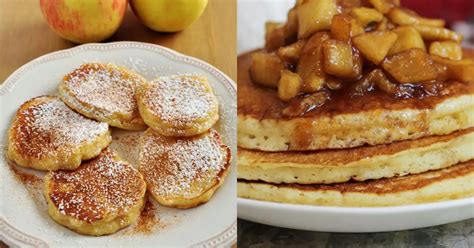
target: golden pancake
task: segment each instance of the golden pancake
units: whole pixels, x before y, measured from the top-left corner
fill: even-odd
[[[51,172],[46,176],[44,193],[48,204],[48,212],[52,219],[74,231],[83,234],[96,236],[113,233],[135,222],[139,216],[145,202],[146,185],[141,174],[129,163],[121,160],[112,150],[106,149],[96,159],[83,163],[76,171],[63,171]]]
[[[7,157],[18,165],[41,170],[55,170],[64,169],[68,170],[75,169],[80,166],[82,160],[90,159],[95,157],[106,147],[111,143],[111,134],[107,124],[86,118],[67,107],[62,101],[55,97],[49,96],[40,96],[32,99],[24,103],[18,110],[9,130]]]
[[[282,110],[289,105],[279,99],[275,90],[254,84],[249,77],[250,53],[246,53],[238,57],[238,145],[243,148],[267,151],[306,150],[312,150],[355,147],[365,145],[386,144],[401,140],[413,139],[433,135],[444,135],[462,129],[474,126],[474,82],[466,83],[453,81],[448,83],[440,96],[433,96],[420,99],[415,98],[403,99],[397,99],[388,94],[378,91],[372,92],[361,97],[351,98],[345,90],[334,91],[329,102],[311,111],[300,117],[286,117],[282,115]],[[466,51],[465,56],[474,57],[472,53]]]
[[[149,191],[156,200],[161,204],[172,207],[181,208],[188,208],[196,206],[206,202],[210,199],[216,190],[222,185],[230,167],[230,150],[227,146],[223,144],[217,131],[213,130],[197,136],[182,138],[163,136],[149,129],[143,134],[139,160],[139,170],[144,176]]]
[[[155,131],[166,136],[191,136],[206,132],[216,123],[219,118],[218,111],[218,103],[211,87],[205,77],[197,76],[182,76],[158,77],[154,82],[142,85],[137,92],[137,100],[140,113],[146,124]]]
[[[443,136],[431,136],[413,140],[401,141],[386,145],[368,146],[344,149],[311,151],[303,152],[265,152],[238,148],[238,178],[249,180],[259,180],[272,183],[289,183],[310,184],[321,183],[325,184],[343,182],[351,180],[360,181],[421,173],[430,170],[445,168],[474,158],[474,127]]]
[[[325,206],[364,207],[391,206],[427,203],[432,202],[449,200],[469,197],[474,196],[474,159],[466,162],[440,170],[426,172],[420,174],[359,182],[348,182],[328,185],[324,184],[313,184],[309,185],[295,184],[274,184],[257,181],[238,180],[238,197],[267,201]]]
[[[107,123],[112,126],[130,130],[144,130],[146,126],[140,116],[135,96],[135,92],[137,87],[146,81],[139,75],[123,67],[119,67],[111,64],[86,63],[64,77],[59,86],[59,96],[68,106],[80,113],[90,118]]]

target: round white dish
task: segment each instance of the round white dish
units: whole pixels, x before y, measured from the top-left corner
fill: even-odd
[[[383,232],[413,229],[439,225],[474,218],[474,198],[470,198],[425,204],[401,206],[389,207],[360,208],[344,207],[333,207],[302,205],[269,202],[239,198],[238,201],[238,217],[246,220],[274,226],[312,231],[354,233]]]
[[[228,247],[236,242],[236,175],[235,156],[232,162],[232,170],[224,184],[207,204],[188,210],[180,210],[162,207],[156,207],[160,221],[169,220],[166,226],[148,234],[124,234],[126,230],[108,236],[96,237],[83,236],[55,223],[43,209],[39,209],[25,187],[14,175],[3,155],[5,147],[0,148],[0,200],[0,238],[13,247],[157,247]],[[86,62],[93,61],[123,65],[142,74],[146,78],[151,79],[158,75],[185,74],[198,74],[207,76],[219,101],[220,120],[215,127],[222,135],[224,142],[232,148],[232,152],[236,155],[236,88],[231,79],[214,67],[200,60],[180,54],[170,49],[151,44],[135,42],[115,42],[103,44],[87,44],[45,55],[29,62],[11,74],[0,87],[0,136],[2,146],[6,146],[6,133],[15,112],[22,103],[35,96],[50,94],[55,95],[58,83],[64,75]],[[119,136],[125,132],[117,132]]]

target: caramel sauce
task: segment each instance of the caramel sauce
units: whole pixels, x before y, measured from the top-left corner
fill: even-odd
[[[386,110],[419,109],[432,109],[439,103],[447,99],[463,95],[474,94],[474,84],[455,81],[448,82],[438,82],[435,88],[437,94],[430,94],[415,88],[412,92],[405,93],[410,95],[397,97],[380,90],[373,90],[361,96],[354,96],[350,86],[345,87],[340,90],[331,91],[331,99],[323,105],[312,109],[301,117],[316,117],[333,116],[343,114],[357,113],[380,109]],[[252,82],[249,76],[248,71],[251,61],[251,52],[238,56],[238,111],[239,115],[243,115],[250,116],[257,119],[291,119],[281,112],[290,105],[282,101],[278,98],[276,90],[270,88],[262,87]],[[473,52],[464,52],[470,57],[474,57]]]
[[[299,122],[298,121],[296,130],[300,130],[294,134],[295,146],[298,147],[309,147],[314,139],[313,137],[314,133],[312,127],[312,122],[308,122],[304,121],[303,122]]]

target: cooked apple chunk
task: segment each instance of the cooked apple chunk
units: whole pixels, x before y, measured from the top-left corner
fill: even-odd
[[[391,9],[395,7],[400,6],[400,1],[398,0],[369,0],[369,1],[372,5],[376,9],[380,12],[384,14],[387,14]]]
[[[325,32],[318,32],[309,38],[304,46],[297,65],[297,72],[305,82],[312,74],[316,73],[318,75],[324,76],[323,65],[323,55],[322,46],[324,41],[329,39],[329,34]]]
[[[347,78],[353,76],[353,66],[352,47],[349,43],[341,41],[331,39],[326,41],[323,43],[324,63],[324,69],[326,73],[339,77],[343,78]]]
[[[374,31],[387,31],[385,30],[390,29],[392,28],[387,18],[384,17],[382,21],[378,23]]]
[[[376,9],[363,7],[358,7],[360,8],[355,8],[351,10],[351,15],[355,17],[362,26],[365,27],[370,23],[374,22],[378,22],[382,21],[384,17],[382,13],[378,12]]]
[[[324,65],[323,42],[330,39],[328,32],[318,32],[310,37],[305,44],[302,52],[299,59],[296,72],[300,75],[303,80],[302,91],[306,93],[310,93],[316,91],[320,89],[324,86],[326,77],[327,76],[323,69]]]
[[[251,80],[255,83],[270,87],[277,87],[280,77],[280,70],[284,69],[284,65],[276,54],[272,53],[258,52],[252,53],[252,61],[250,66],[249,73]]]
[[[474,82],[474,62],[471,60],[465,59],[467,60],[455,61],[459,63],[456,63],[446,64],[449,77],[452,79],[468,82]]]
[[[342,88],[343,86],[343,82],[340,80],[333,78],[327,78],[326,81],[325,85],[331,90],[337,90]]]
[[[451,79],[468,82],[474,82],[474,61],[470,59],[454,60],[443,58],[435,55],[431,58],[438,63],[445,65],[447,68],[447,74],[449,79]]]
[[[281,61],[287,62],[290,63],[296,63],[299,59],[306,41],[307,40],[298,40],[298,41],[294,43],[287,46],[280,47],[278,50],[278,55]]]
[[[301,91],[305,93],[312,93],[314,92],[322,89],[326,83],[327,79],[327,75],[316,71],[312,73],[302,82]]]
[[[375,85],[380,89],[388,93],[395,94],[397,90],[397,86],[396,84],[391,82],[386,76],[381,69],[375,69],[369,74],[370,80],[372,80]]]
[[[288,70],[284,70],[282,71],[281,72],[281,77],[279,81],[278,88],[278,96],[281,100],[286,101],[288,101],[297,96],[300,91],[302,83],[302,79],[299,75]]]
[[[387,57],[382,64],[383,69],[385,70],[400,83],[421,83],[427,81],[435,80],[446,72],[446,67],[434,62],[422,49],[417,48],[413,48],[403,52]]]
[[[270,22],[265,22],[265,34],[266,36],[270,34],[272,32],[278,28],[282,27],[285,25],[279,22],[275,22],[269,21]]]
[[[391,48],[388,54],[388,55],[392,55],[412,48],[419,48],[423,50],[423,51],[427,51],[426,50],[425,44],[421,36],[417,30],[411,26],[402,26],[394,29],[392,31],[396,33],[398,37],[396,41]]]
[[[374,32],[367,33],[354,37],[352,40],[354,45],[362,54],[366,58],[375,64],[381,63],[397,39],[397,34],[393,32],[389,31],[376,31]]]
[[[429,54],[434,55],[435,55],[454,60],[461,60],[462,58],[462,50],[461,45],[455,42],[451,41],[444,41],[440,42],[432,42],[429,48]]]
[[[317,31],[326,30],[330,30],[331,21],[333,17],[337,12],[336,0],[302,0],[300,4],[297,5],[298,27],[298,38],[304,38],[308,37]]]
[[[287,21],[285,29],[285,35],[288,37],[297,37],[298,29],[298,18],[297,11],[296,7],[292,7],[294,8],[290,9],[287,15]]]
[[[265,25],[265,49],[268,51],[273,51],[281,47],[296,41],[297,32],[298,26],[298,22],[296,14],[296,9],[292,8],[288,13],[288,17],[287,22],[283,24],[276,22],[267,22]]]
[[[396,8],[392,8],[388,14],[388,16],[393,23],[400,25],[415,25],[415,24],[431,26],[436,27],[444,27],[445,23],[445,21],[441,19],[430,19],[421,17],[414,12],[406,9]]]
[[[455,41],[459,43],[463,40],[463,36],[456,33],[455,32],[445,28],[431,26],[425,25],[414,25],[414,28],[419,32],[423,39],[428,40],[451,40]]]
[[[285,43],[284,26],[282,26],[277,23],[266,23],[265,44],[265,49],[268,51],[272,51],[278,48],[279,47],[284,46]]]
[[[358,22],[355,18],[347,14],[339,14],[334,16],[332,20],[330,29],[331,37],[334,39],[347,42],[353,37],[360,34],[364,33],[364,29]]]

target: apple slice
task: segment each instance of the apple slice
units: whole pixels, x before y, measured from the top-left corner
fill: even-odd
[[[382,21],[384,17],[382,13],[378,12],[376,9],[363,7],[358,7],[360,8],[355,8],[351,10],[351,15],[355,17],[362,26],[365,27],[370,23],[375,22],[380,22]]]
[[[389,51],[388,55],[391,55],[407,50],[411,48],[419,48],[425,51],[426,51],[425,43],[424,42],[421,36],[417,30],[411,26],[403,26],[393,29],[392,31],[396,33],[398,37],[396,41]]]
[[[324,63],[324,69],[326,73],[339,77],[346,78],[353,76],[353,66],[352,47],[349,43],[341,41],[335,40],[328,40],[323,43]]]
[[[391,31],[376,31],[374,32],[367,33],[354,37],[352,40],[354,45],[362,54],[366,58],[372,62],[376,64],[381,63],[388,53],[394,43],[397,39],[397,34]]]
[[[445,21],[441,19],[431,19],[420,17],[419,15],[412,11],[406,9],[396,8],[392,8],[388,14],[388,16],[393,23],[400,25],[413,25],[417,24],[438,27],[444,27],[445,23]]]
[[[474,82],[474,61],[470,59],[454,60],[443,58],[432,54],[431,58],[438,63],[445,65],[447,69],[448,78],[461,81],[468,82]]]
[[[462,58],[462,49],[460,44],[456,42],[450,41],[442,41],[440,42],[432,42],[429,48],[429,54],[434,55],[435,55],[454,60],[461,60]]]
[[[425,25],[414,25],[414,27],[420,34],[425,40],[451,40],[455,41],[459,43],[463,40],[463,36],[456,33],[455,32],[445,28],[431,26]]]
[[[284,69],[284,65],[276,54],[270,53],[260,52],[256,52],[252,54],[252,61],[250,66],[249,73],[251,80],[255,83],[270,87],[277,87],[280,77],[280,70]]]
[[[326,30],[330,30],[331,21],[333,17],[337,12],[336,0],[303,0],[297,5],[298,27],[298,38],[305,38],[310,36],[317,31]]]
[[[281,77],[279,81],[278,88],[278,96],[281,100],[286,101],[288,101],[297,96],[300,91],[302,83],[302,79],[299,75],[288,70],[284,70],[282,71],[281,72]]]
[[[364,33],[364,29],[358,22],[355,18],[347,14],[338,14],[333,17],[330,29],[331,37],[334,39],[347,42],[353,37],[360,34]]]
[[[395,7],[400,6],[400,0],[369,0],[369,1],[372,5],[376,9],[380,12],[384,14],[387,14],[391,9]]]
[[[318,32],[312,36],[306,43],[300,56],[297,67],[297,73],[301,76],[304,81],[314,72],[320,74],[324,74],[323,67],[323,58],[322,45],[324,41],[329,39],[329,34],[325,32]]]
[[[417,48],[413,48],[397,54],[387,57],[382,65],[383,69],[385,70],[400,83],[420,83],[437,79],[446,72],[446,67],[434,62],[424,50]]]
[[[291,63],[296,63],[299,59],[306,41],[306,40],[302,39],[304,40],[298,40],[298,41],[287,46],[284,46],[279,48],[277,53],[281,61]]]

